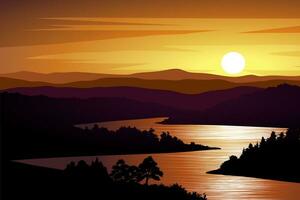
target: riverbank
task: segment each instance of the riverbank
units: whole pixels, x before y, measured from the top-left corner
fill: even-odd
[[[96,160],[89,165],[82,161],[73,164],[71,163],[63,170],[52,169],[13,162],[6,163],[6,167],[4,191],[1,195],[4,199],[30,199],[35,200],[42,199],[46,200],[57,199],[93,199],[96,197],[100,199],[125,199],[136,200],[143,199],[147,200],[158,199],[164,199],[168,198],[182,200],[207,200],[206,195],[199,194],[195,192],[189,192],[180,185],[176,184],[168,186],[161,184],[143,184],[144,179],[139,179],[138,183],[122,172],[133,168],[134,166],[127,168],[125,162],[122,166],[117,162],[114,174],[109,174],[100,161]],[[154,160],[149,162],[145,159],[138,169],[142,170],[159,169]],[[158,176],[163,176],[162,172],[158,171],[149,178],[154,178]]]
[[[242,153],[239,157],[232,155],[228,160],[221,164],[220,168],[216,170],[210,171],[207,173],[214,174],[233,175],[240,176],[253,177],[260,178],[283,181],[295,182],[300,183],[300,174],[299,170],[300,166],[299,154],[300,150],[300,128],[291,128],[284,132],[278,133],[272,132],[270,137],[266,138],[262,137],[259,143],[254,144],[250,143],[248,147],[243,149]]]

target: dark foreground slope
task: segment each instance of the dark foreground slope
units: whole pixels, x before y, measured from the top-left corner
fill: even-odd
[[[142,175],[145,170],[152,169],[157,169],[156,177],[164,175],[159,169],[156,162],[147,162],[148,166],[142,167],[146,164],[141,164],[139,168],[134,166],[129,166],[125,163],[120,166],[120,161],[116,165],[118,176],[112,176],[115,174],[109,174],[105,167],[97,160],[90,165],[81,160],[78,164],[69,164],[65,170],[58,170],[34,166],[13,162],[9,162],[6,166],[5,176],[3,180],[3,193],[1,193],[1,199],[7,200],[24,199],[38,200],[69,199],[77,200],[92,199],[106,200],[104,199],[119,200],[125,199],[134,200],[138,200],[142,199],[146,200],[159,199],[192,200],[206,200],[206,196],[186,191],[184,188],[176,184],[170,186],[151,184],[143,184],[142,179],[134,180],[126,175],[127,169],[127,165],[131,169],[135,168]],[[144,162],[151,159],[149,156]]]
[[[300,182],[300,156],[300,128],[295,128],[293,129],[289,129],[285,134],[281,133],[277,136],[274,131],[268,139],[262,138],[260,143],[255,145],[249,144],[248,148],[244,149],[240,157],[238,158],[235,156],[230,156],[230,159],[222,164],[219,169],[210,172],[208,173],[218,174],[233,175],[254,177],[287,181]]]
[[[300,113],[300,108],[299,104],[300,100],[300,87],[284,84],[276,87],[269,88],[249,94],[240,96],[240,97],[223,102],[202,112],[180,115],[180,114],[165,121],[165,123],[184,124],[215,124],[259,126],[282,127],[296,127],[299,125]]]

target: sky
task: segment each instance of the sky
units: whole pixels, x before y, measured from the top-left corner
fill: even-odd
[[[227,75],[221,68],[220,63],[223,55],[231,51],[236,51],[242,54],[246,60],[246,68],[240,75],[254,74],[259,75],[300,75],[300,1],[292,0],[288,1],[284,0],[195,0],[104,0],[100,1],[76,0],[46,0],[42,1],[34,0],[19,1],[15,0],[0,1],[1,32],[0,43],[0,73],[5,73],[21,71],[30,71],[47,73],[56,72],[88,72],[118,74],[127,74],[139,72],[154,71],[177,68],[193,72],[209,73]]]

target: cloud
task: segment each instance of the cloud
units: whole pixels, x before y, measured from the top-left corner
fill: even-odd
[[[207,32],[211,30],[148,30],[144,30],[114,31],[104,30],[84,31],[58,30],[52,29],[54,30],[42,31],[29,31],[22,34],[23,37],[16,38],[9,40],[5,40],[5,38],[0,37],[0,46],[16,46],[31,45],[54,44],[87,41],[100,40],[115,39],[119,38],[142,37],[147,36],[170,35],[186,34]]]
[[[0,38],[0,46],[14,46],[37,45],[52,44],[76,42],[122,38],[139,37],[149,36],[187,34],[212,31],[199,27],[181,26],[173,22],[169,25],[170,21],[166,21],[157,19],[135,18],[104,18],[100,17],[96,18],[80,17],[54,17],[52,18],[41,18],[33,21],[33,23],[16,32],[4,32]]]
[[[59,26],[68,25],[93,25],[116,26],[121,25],[126,26],[124,25],[131,26],[129,25],[136,26],[163,26],[167,24],[152,23],[145,20],[145,22],[128,21],[120,19],[116,21],[116,18],[106,18],[92,17],[94,18],[88,17],[53,17],[51,18],[41,18],[39,22],[39,26],[40,28],[45,27],[53,27],[54,24]]]
[[[37,16],[42,16],[46,17],[55,16],[75,16],[77,17],[83,14],[90,17],[167,17],[175,17],[220,18],[276,18],[295,18],[300,17],[299,6],[300,6],[300,2],[296,0],[264,0],[266,1],[258,0],[183,0],[137,0],[133,1],[125,0],[103,0],[99,1],[95,0],[45,0],[41,1],[31,0],[22,1],[18,0],[8,0],[1,3],[1,9],[0,15],[14,14],[21,15],[24,11],[26,17]]]
[[[243,32],[244,33],[300,33],[300,26],[294,26],[290,27],[284,27],[280,28],[268,29],[257,30],[253,31]]]

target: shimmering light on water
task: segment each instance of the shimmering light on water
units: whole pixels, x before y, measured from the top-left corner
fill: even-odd
[[[170,125],[156,124],[163,118],[151,118],[153,119],[131,120],[99,123],[99,125],[114,130],[122,126],[136,126],[137,128],[144,129],[154,128],[158,134],[164,131],[168,131],[173,135],[187,142],[195,141],[202,144],[221,147],[223,150],[218,150],[161,154],[156,154],[152,155],[164,172],[164,176],[161,181],[166,184],[179,183],[189,190],[207,194],[210,200],[239,200],[243,199],[250,200],[300,200],[300,184],[244,177],[216,175],[206,174],[206,172],[215,169],[232,154],[239,155],[244,147],[248,146],[249,142],[258,142],[262,136],[268,137],[273,130],[279,133],[286,130],[282,128],[249,127],[235,126],[196,125]],[[78,157],[58,158],[29,160],[23,161],[27,163],[63,169],[67,163],[73,160],[77,161],[83,159],[90,162],[96,158],[96,156],[90,156],[86,157]],[[97,156],[109,169],[120,158],[125,159],[127,163],[137,164],[143,160],[146,155],[139,155]],[[92,126],[95,124],[87,124],[82,126]]]

